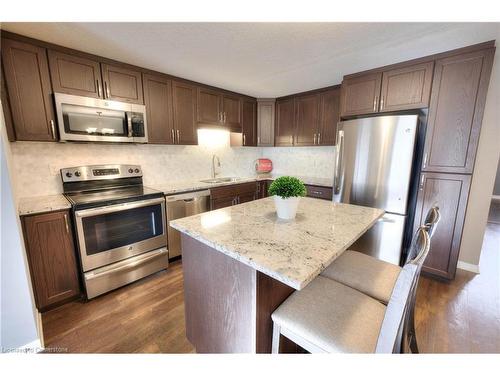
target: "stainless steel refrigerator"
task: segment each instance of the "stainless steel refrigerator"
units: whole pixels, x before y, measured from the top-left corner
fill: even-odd
[[[384,209],[386,214],[350,248],[360,251],[395,264],[399,264],[409,228],[412,224],[410,204],[411,200],[411,187],[414,180],[413,169],[418,127],[418,115],[392,115],[342,121],[338,125],[338,138],[334,176],[334,201]]]

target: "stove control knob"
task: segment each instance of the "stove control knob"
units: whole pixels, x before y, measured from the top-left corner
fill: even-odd
[[[134,171],[136,172],[134,173],[139,173],[140,172],[138,168],[137,167]]]
[[[75,173],[74,173],[76,177],[80,177],[81,176],[81,172],[79,171],[75,171]]]
[[[66,177],[71,178],[72,177],[72,173],[70,172],[66,172],[65,176],[66,174]]]
[[[129,169],[128,170],[129,173],[133,173],[133,169],[131,168]]]

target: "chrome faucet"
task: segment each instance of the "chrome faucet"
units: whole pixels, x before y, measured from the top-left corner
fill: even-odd
[[[214,154],[212,157],[212,178],[215,179],[217,174],[216,169],[215,161],[217,158],[217,167],[221,168],[220,160],[217,155]]]

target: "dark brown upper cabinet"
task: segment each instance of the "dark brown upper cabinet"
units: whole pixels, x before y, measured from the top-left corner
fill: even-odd
[[[192,85],[175,81],[172,81],[173,112],[174,136],[176,144],[189,145],[198,145],[197,122],[197,88]]]
[[[434,61],[426,63],[404,67],[383,72],[380,101],[380,112],[425,108],[429,106],[429,99],[431,90]]]
[[[16,139],[24,141],[56,141],[57,137],[49,70],[46,49],[35,45],[5,38],[2,38],[2,44],[1,53],[10,107],[10,112]]]
[[[146,112],[148,135],[148,143],[167,144],[174,144],[176,135],[174,131],[172,107],[172,81],[161,75],[143,74],[144,97],[146,108]]]
[[[224,92],[200,87],[198,90],[198,109],[197,120],[199,124],[206,125],[212,125],[226,127],[233,131],[241,132],[241,102],[239,97],[223,93]]]
[[[275,122],[275,113],[276,99],[258,99],[257,103],[257,146],[274,146],[275,138],[274,140]]]
[[[104,84],[104,93],[105,99],[115,100],[120,101],[139,104],[144,104],[143,95],[143,90],[141,72],[120,66],[107,64],[101,64],[102,77]]]
[[[101,77],[101,69],[98,61],[52,50],[49,50],[48,53],[50,70],[52,82],[54,92],[98,98],[103,98],[103,83]]]
[[[242,102],[242,146],[257,146],[257,138],[256,131],[257,133],[256,122],[256,115],[257,117],[256,108],[256,101],[243,99]]]
[[[494,49],[485,50],[444,58],[436,61],[433,85],[431,96],[422,170],[427,171],[458,173],[472,173],[475,159],[493,59]]]
[[[337,125],[340,119],[340,88],[336,88],[320,93],[320,122],[317,143],[319,145],[328,146],[335,145],[336,143]]]
[[[341,90],[341,116],[348,116],[374,113],[378,111],[380,96],[380,92],[382,81],[382,73],[373,73],[351,78],[347,78],[343,80]]]
[[[295,122],[295,102],[294,98],[288,98],[290,99],[278,100],[276,102],[276,114],[275,137],[275,146],[294,146]]]
[[[36,305],[39,310],[43,311],[62,302],[80,295],[80,291],[75,251],[69,215],[68,210],[22,217],[26,246]]]
[[[309,146],[316,145],[319,131],[319,117],[320,107],[319,94],[312,94],[308,95],[298,96],[295,99],[295,120],[296,124],[295,129],[295,133],[294,146]]]
[[[467,175],[436,173],[422,173],[419,188],[415,218],[415,231],[419,225],[423,225],[426,214],[433,205],[438,205],[442,217],[432,239],[431,248],[423,267],[424,272],[448,279],[454,279],[460,247],[462,231],[465,215],[471,176]]]

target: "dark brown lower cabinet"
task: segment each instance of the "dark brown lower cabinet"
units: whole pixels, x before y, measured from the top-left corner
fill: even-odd
[[[240,184],[218,187],[211,189],[211,210],[227,207],[235,205],[242,203],[249,202],[258,199],[258,187],[257,182],[249,182]]]
[[[37,309],[44,311],[61,303],[80,295],[80,290],[75,251],[70,220],[69,210],[22,217],[26,247],[29,263],[31,277]]]
[[[323,199],[328,200],[332,200],[333,194],[333,189],[330,187],[319,186],[311,185],[304,185],[306,186],[307,196],[309,197]]]
[[[259,199],[266,198],[268,195],[268,188],[270,184],[273,181],[266,180],[262,180],[264,181],[258,181],[257,184],[257,199]]]
[[[455,275],[459,252],[469,190],[471,175],[423,172],[421,176],[415,218],[415,229],[424,223],[426,214],[433,205],[439,206],[441,219],[431,242],[431,249],[423,267],[425,273],[451,280]]]

